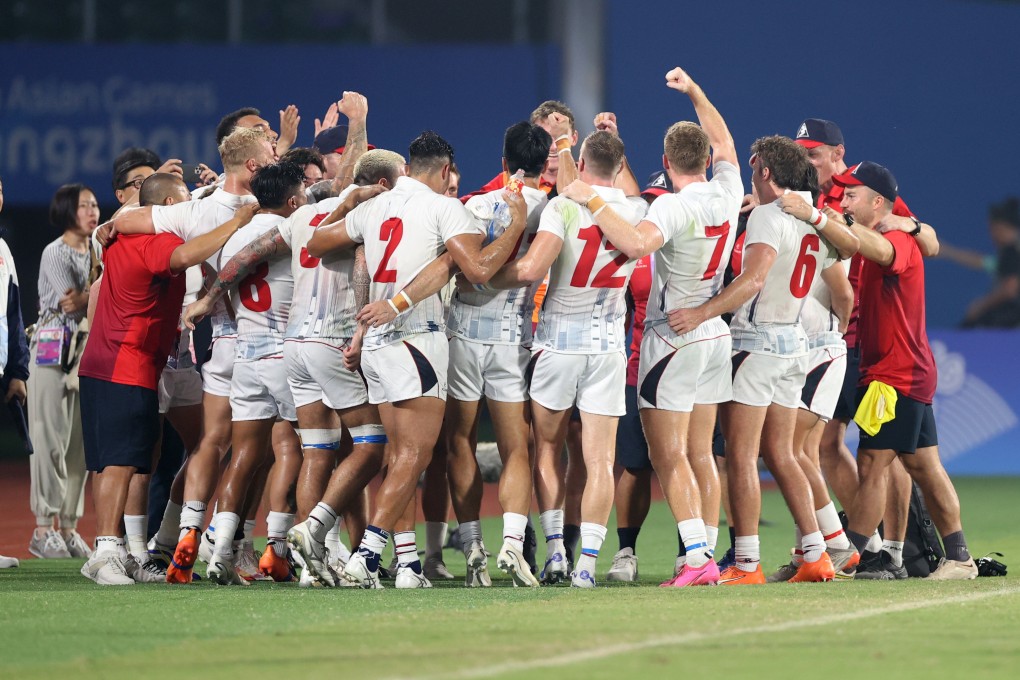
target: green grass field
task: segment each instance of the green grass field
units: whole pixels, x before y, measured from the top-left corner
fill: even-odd
[[[300,590],[292,584],[257,584],[248,588],[219,588],[204,582],[191,587],[147,586],[101,588],[79,576],[77,562],[26,560],[20,569],[0,572],[0,678],[69,677],[332,677],[368,673],[370,678],[526,678],[549,672],[559,678],[679,677],[683,675],[794,678],[848,678],[871,672],[882,678],[1015,678],[1020,676],[1020,492],[1020,479],[958,479],[969,545],[976,556],[997,549],[1011,568],[1009,577],[939,584],[922,580],[660,590],[654,586],[670,575],[676,547],[675,527],[664,504],[656,503],[638,542],[642,583],[583,591],[551,586],[537,590],[512,589],[502,578],[484,592],[445,584],[430,591]],[[792,524],[777,492],[764,494],[763,561],[767,571],[783,563],[792,538]],[[598,573],[607,570],[617,543],[611,526]],[[445,559],[455,573],[463,574],[463,557],[450,550]],[[490,547],[497,544],[498,519],[484,524]]]

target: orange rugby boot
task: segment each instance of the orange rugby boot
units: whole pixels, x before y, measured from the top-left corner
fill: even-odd
[[[274,542],[270,542],[259,561],[259,571],[263,574],[270,577],[277,582],[287,582],[296,580],[295,572],[288,558],[277,555]],[[281,542],[284,547],[286,551],[286,544]]]
[[[193,567],[198,554],[200,538],[199,529],[191,528],[180,540],[176,547],[174,554],[166,573],[166,583],[176,583],[187,584],[192,582]]]
[[[765,577],[759,563],[754,572],[741,571],[736,565],[729,567],[720,574],[718,584],[730,586],[741,585],[762,585],[766,583]]]
[[[835,574],[835,570],[828,553],[823,552],[821,558],[814,562],[803,562],[800,566],[796,574],[788,581],[789,583],[808,582],[822,582],[833,581]]]

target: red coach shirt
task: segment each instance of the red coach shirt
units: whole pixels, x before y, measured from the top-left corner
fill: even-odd
[[[171,234],[152,235],[119,235],[104,253],[104,272],[95,316],[92,322],[90,334],[80,365],[79,374],[88,377],[155,390],[176,336],[186,285],[184,276],[175,276],[170,269],[171,256],[175,249],[185,242]]]
[[[634,303],[632,322],[630,352],[628,358],[626,385],[637,386],[638,380],[640,349],[642,342],[647,303],[652,283],[651,254],[639,259],[636,264],[629,283],[629,291]]]
[[[858,346],[857,331],[861,294],[860,296],[860,284],[861,270],[864,260],[859,254],[855,254],[851,259],[848,277],[854,292],[854,304],[846,333],[844,338],[849,349]],[[838,213],[842,214],[841,202],[843,197],[844,187],[833,184],[828,191],[819,195],[816,207],[820,210],[828,206]],[[899,216],[912,217],[913,214],[901,198],[897,196],[892,213]]]
[[[859,386],[865,386],[876,380],[889,384],[908,397],[927,404],[932,403],[937,383],[937,371],[926,333],[924,271],[923,257],[912,236],[896,230],[882,235],[892,244],[895,251],[893,263],[887,268],[865,259],[861,272],[860,289],[861,306],[858,337],[861,354]]]

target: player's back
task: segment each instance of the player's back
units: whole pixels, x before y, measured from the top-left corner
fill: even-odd
[[[495,292],[475,291],[465,292],[455,291],[450,306],[448,321],[448,332],[464,338],[481,342],[516,344],[530,342],[532,331],[530,315],[533,302],[533,286],[519,288]],[[523,186],[522,195],[527,205],[527,226],[511,253],[508,261],[519,259],[526,254],[537,233],[542,212],[548,203],[548,198],[544,191]],[[465,206],[483,227],[481,216],[492,215],[498,203],[504,202],[501,189],[480,195],[472,196]]]
[[[708,182],[697,182],[686,186],[679,193],[662,195],[654,201],[645,218],[656,225],[663,234],[664,244],[654,255],[654,278],[646,320],[647,325],[665,324],[667,312],[675,309],[697,307],[719,293],[722,287],[725,270],[733,246],[743,192],[738,169],[728,162],[719,162],[714,165],[713,179]]]
[[[360,205],[346,216],[347,231],[353,240],[364,242],[366,262],[371,279],[370,301],[389,300],[411,282],[418,273],[445,251],[445,240],[463,234],[481,234],[474,220],[457,199],[438,194],[426,185],[410,177],[400,177],[392,190],[382,193]],[[365,337],[365,347],[369,349],[389,344],[413,334],[442,331],[444,326],[442,301],[437,293],[418,303],[389,323],[369,330]]]
[[[345,190],[340,196],[302,207],[280,225],[281,234],[291,248],[290,265],[294,283],[294,290],[286,337],[299,339],[316,338],[335,340],[350,338],[357,328],[354,317],[357,312],[353,285],[354,251],[339,251],[322,259],[311,257],[307,251],[307,245],[315,230],[344,199],[349,191]]]
[[[293,292],[293,280],[290,263],[285,257],[274,260],[262,262],[238,284],[236,295],[232,296],[234,314],[237,324],[237,357],[243,359],[256,359],[281,353]],[[222,248],[220,264],[224,264],[246,246],[281,224],[285,218],[272,214],[257,214],[248,225],[234,234]]]
[[[602,353],[625,350],[626,337],[623,321],[626,314],[626,285],[636,263],[611,245],[588,210],[563,197],[551,200],[542,215],[539,231],[548,231],[563,239],[562,248],[550,271],[549,285],[543,302],[535,338],[535,345],[565,353]],[[597,186],[593,189],[628,223],[637,224],[645,214],[646,206],[642,198],[627,198],[621,189]]]

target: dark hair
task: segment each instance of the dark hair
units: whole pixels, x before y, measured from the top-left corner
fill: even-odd
[[[179,176],[169,173],[155,173],[144,180],[139,190],[138,198],[140,206],[155,205],[162,205],[166,199],[178,191],[180,187],[187,187]]]
[[[221,120],[217,126],[216,131],[216,142],[218,147],[224,138],[228,136],[234,129],[240,119],[246,116],[252,115],[256,116],[260,115],[260,111],[252,107],[244,107],[226,115]]]
[[[411,174],[416,174],[424,172],[433,172],[443,165],[454,163],[454,149],[449,143],[434,131],[427,130],[412,141],[409,147],[409,169]]]
[[[63,231],[73,228],[77,225],[77,213],[80,195],[84,191],[88,191],[94,194],[91,188],[79,183],[65,184],[58,188],[54,195],[49,208],[49,218],[51,225]]]
[[[809,191],[816,200],[819,192],[817,172],[810,162],[805,149],[788,137],[775,135],[757,139],[751,146],[751,151],[772,174],[772,181],[781,188],[797,191]]]
[[[264,166],[254,173],[251,179],[251,190],[262,208],[277,209],[283,207],[290,197],[304,190],[304,166],[296,163],[283,161]]]
[[[505,132],[503,150],[503,156],[506,160],[509,172],[513,173],[522,168],[526,177],[535,177],[540,175],[545,167],[552,142],[550,134],[539,126],[525,121],[521,121],[509,127]]]
[[[611,178],[619,169],[624,156],[624,145],[618,136],[604,130],[592,132],[584,141],[582,155],[587,168],[597,175],[605,179]]]
[[[140,167],[148,167],[155,171],[163,165],[160,158],[156,153],[148,149],[135,147],[131,147],[120,153],[113,161],[113,173],[112,186],[115,191],[125,188],[126,179],[131,170]]]
[[[301,166],[303,170],[307,165],[311,164],[317,167],[325,174],[326,170],[321,153],[314,148],[296,147],[289,150],[279,158],[280,162],[291,162]]]
[[[1020,229],[1020,201],[1015,197],[1010,197],[999,203],[993,204],[989,207],[988,219],[991,221],[1001,222],[1010,226],[1014,229]]]

